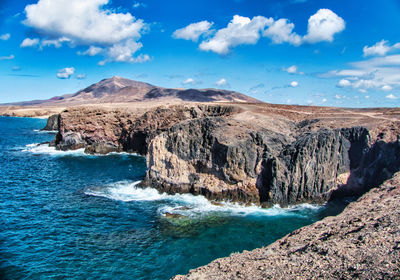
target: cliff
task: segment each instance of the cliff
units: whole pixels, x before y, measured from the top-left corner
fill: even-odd
[[[54,114],[49,117],[48,117],[46,125],[42,130],[47,131],[58,131],[59,129],[59,114]]]
[[[309,226],[304,227],[291,233],[267,247],[244,252],[240,254],[233,254],[229,257],[215,260],[206,266],[192,270],[185,276],[175,276],[174,280],[205,279],[295,279],[346,279],[400,279],[400,211],[399,207],[400,195],[400,173],[397,173],[394,178],[387,181],[379,187],[372,190],[351,204],[338,216],[326,218]]]
[[[213,200],[229,200],[268,206],[278,203],[284,205],[306,202],[323,202],[334,196],[359,195],[389,178],[400,169],[400,146],[397,137],[400,133],[399,111],[393,110],[346,110],[331,108],[284,106],[265,104],[235,104],[227,105],[205,104],[190,104],[158,107],[146,110],[83,108],[68,109],[60,114],[59,132],[54,143],[59,150],[83,148],[89,153],[107,153],[113,151],[127,151],[146,155],[148,170],[141,186],[152,186],[163,192],[201,194]]]

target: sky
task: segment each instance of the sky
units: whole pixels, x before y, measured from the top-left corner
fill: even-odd
[[[199,1],[177,0],[145,0],[139,1],[117,0],[0,0],[0,103],[49,98],[75,92],[103,79],[118,76],[171,88],[217,88],[237,91],[269,103],[348,107],[396,107],[400,105],[400,1],[396,0],[231,0],[205,0]]]

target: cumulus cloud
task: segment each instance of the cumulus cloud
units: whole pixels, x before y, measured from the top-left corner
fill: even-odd
[[[296,81],[293,81],[289,84],[291,85],[289,86],[294,88],[298,86],[300,84]]]
[[[26,17],[23,23],[28,26],[32,27],[46,38],[42,42],[42,46],[51,46],[60,47],[62,43],[68,41],[72,47],[79,46],[92,46],[98,48],[102,47],[107,49],[105,55],[110,54],[112,55],[105,58],[104,62],[117,61],[130,62],[143,61],[142,57],[136,59],[132,56],[135,50],[141,49],[142,44],[138,41],[143,33],[147,30],[147,26],[141,19],[137,19],[129,13],[118,13],[113,10],[106,9],[104,6],[108,4],[110,0],[40,0],[35,4],[27,5],[25,9]],[[92,48],[88,55],[95,53]]]
[[[287,68],[283,68],[283,70],[290,74],[296,74],[298,69],[296,65],[293,65]]]
[[[108,55],[112,61],[123,62],[133,62],[134,58],[133,59],[133,54],[142,47],[142,44],[132,40],[128,40],[122,43],[116,44],[109,48],[108,53]]]
[[[109,0],[88,0],[84,1],[78,0],[39,0],[37,4],[32,4],[25,7],[26,17],[25,24],[39,30],[55,35],[60,35],[75,41],[105,44],[113,44],[129,38],[140,38],[140,31],[144,28],[144,24],[142,20],[137,20],[129,13],[114,13],[110,10],[102,10],[101,7],[108,4]]]
[[[224,87],[229,86],[229,85],[226,79],[224,78],[222,78],[216,82],[215,85],[220,87]]]
[[[306,43],[312,44],[324,41],[332,42],[335,34],[339,33],[345,29],[345,21],[329,9],[320,9],[317,13],[311,16],[308,21],[308,34],[301,36],[294,32],[295,25],[287,19],[275,19],[262,16],[256,16],[252,18],[235,15],[225,28],[220,29],[215,32],[208,32],[212,24],[206,21],[192,24],[184,28],[176,30],[173,35],[174,38],[180,38],[188,40],[197,41],[201,34],[208,33],[209,36],[200,43],[199,48],[204,51],[211,51],[221,55],[226,55],[235,47],[241,45],[253,45],[257,43],[261,37],[266,37],[271,39],[272,43],[277,44],[287,43],[296,46]]]
[[[90,46],[86,51],[82,52],[78,52],[77,51],[78,55],[82,55],[93,56],[97,55],[104,51],[103,48],[98,47],[94,46]]]
[[[370,47],[364,45],[363,52],[364,57],[371,56],[384,56],[389,52],[399,49],[400,49],[400,43],[397,43],[391,46],[389,45],[389,41],[383,40],[381,40],[381,41]]]
[[[291,24],[287,19],[280,19],[276,21],[272,21],[272,23],[266,25],[270,26],[263,32],[263,36],[265,37],[269,37],[272,41],[272,42],[276,44],[289,43],[296,46],[300,45],[302,42],[302,37],[297,34],[292,32],[295,26],[292,22]]]
[[[202,22],[193,23],[183,28],[176,30],[172,35],[173,38],[180,39],[191,40],[195,42],[197,42],[199,37],[203,34],[208,32],[213,24],[212,22],[204,21],[200,21]]]
[[[398,99],[398,97],[392,94],[390,94],[385,97],[388,99],[392,99],[393,100]]]
[[[6,41],[10,39],[11,35],[8,33],[0,35],[0,40]]]
[[[261,16],[257,16],[251,19],[247,17],[243,17],[236,14],[226,28],[221,29],[217,31],[215,35],[211,38],[202,42],[199,47],[202,51],[212,51],[219,54],[223,55],[228,53],[232,48],[239,45],[248,44],[252,45],[257,43],[260,37],[260,33],[264,28],[268,22],[272,20]]]
[[[196,83],[196,82],[193,78],[189,78],[185,80],[181,83],[184,85],[195,85]]]
[[[342,79],[338,82],[337,86],[342,88],[344,87],[348,87],[352,85],[350,81],[346,79]]]
[[[335,34],[342,32],[345,28],[345,21],[335,13],[328,9],[320,9],[317,13],[311,16],[308,21],[308,33],[304,36],[303,41],[310,43],[315,43],[319,42],[324,41],[332,42]]]
[[[41,43],[41,47],[48,47],[52,46],[56,48],[60,48],[64,42],[70,42],[71,40],[65,37],[60,37],[62,38],[56,39],[48,40],[50,39],[42,40]]]
[[[11,60],[15,58],[16,57],[12,54],[8,56],[0,56],[0,61],[3,60]]]
[[[30,47],[34,47],[38,45],[39,43],[39,39],[37,38],[32,38],[34,39],[29,38],[25,38],[20,45],[21,48]]]
[[[76,79],[77,79],[81,80],[86,78],[86,74],[78,74],[77,76],[76,74]]]
[[[69,67],[61,69],[60,69],[57,74],[57,77],[60,79],[68,79],[74,74],[75,70],[75,68],[73,67]]]
[[[384,91],[389,91],[393,90],[393,87],[389,85],[384,85],[384,87],[383,85],[381,89]]]

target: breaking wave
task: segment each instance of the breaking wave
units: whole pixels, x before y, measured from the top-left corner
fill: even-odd
[[[26,145],[22,152],[29,152],[35,154],[47,155],[54,156],[63,156],[67,155],[72,156],[85,156],[84,149],[80,149],[68,151],[64,151],[56,150],[55,147],[52,147],[47,144],[32,143],[34,144],[30,144]]]
[[[120,181],[104,186],[96,186],[87,188],[84,192],[86,195],[102,197],[114,200],[127,202],[136,201],[154,201],[159,202],[158,212],[162,216],[169,214],[175,214],[188,217],[199,217],[213,213],[218,214],[225,214],[237,216],[259,215],[266,216],[291,216],[304,215],[303,211],[310,212],[316,212],[320,210],[322,206],[308,204],[304,204],[283,208],[278,205],[268,208],[262,208],[256,205],[248,206],[244,206],[238,203],[226,202],[212,202],[200,195],[184,194],[178,194],[170,195],[165,193],[161,193],[157,190],[153,188],[142,188],[137,186],[141,181],[132,182],[130,181]]]

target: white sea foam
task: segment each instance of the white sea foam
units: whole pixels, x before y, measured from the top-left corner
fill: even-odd
[[[101,187],[90,187],[84,193],[88,195],[104,197],[109,199],[127,202],[134,201],[159,201],[160,205],[158,209],[159,214],[163,216],[168,213],[178,214],[191,217],[199,217],[214,213],[227,214],[237,216],[257,215],[272,216],[293,216],[300,215],[301,210],[306,209],[313,211],[317,211],[322,207],[308,204],[303,204],[286,208],[281,208],[278,204],[268,209],[257,206],[246,206],[236,203],[226,202],[218,203],[218,205],[212,203],[203,196],[197,196],[190,194],[178,194],[170,195],[158,192],[155,188],[141,188],[136,186],[141,182],[120,181]]]
[[[21,151],[24,152],[29,152],[35,154],[47,155],[54,156],[63,156],[67,155],[72,156],[82,156],[86,155],[83,148],[81,149],[74,150],[70,151],[64,151],[56,150],[55,147],[51,147],[47,144],[32,143],[34,144],[29,144],[24,147],[26,148]]]
[[[168,195],[164,194],[160,194],[156,189],[150,188],[145,188],[145,189],[135,187],[141,182],[139,181],[135,182],[123,181],[120,182],[114,183],[107,186],[101,187],[92,187],[88,188],[85,192],[86,195],[103,197],[115,200],[123,201],[127,202],[132,201],[155,201],[165,199]]]
[[[55,134],[59,132],[56,130],[46,130],[34,129],[34,132],[40,133]]]
[[[58,150],[54,147],[52,147],[47,144],[33,143],[34,144],[29,144],[22,148],[22,152],[29,152],[35,154],[45,155],[56,156],[77,156],[96,157],[113,155],[120,156],[136,156],[141,157],[141,155],[135,153],[119,152],[113,152],[103,155],[99,154],[93,155],[84,153],[84,148],[79,149],[75,150],[70,150],[64,151]]]

